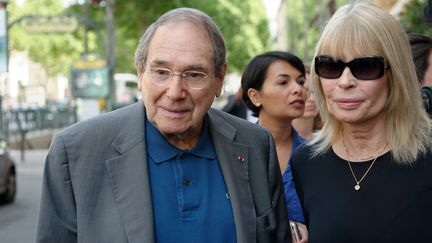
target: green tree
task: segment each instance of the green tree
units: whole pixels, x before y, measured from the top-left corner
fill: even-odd
[[[303,58],[306,63],[310,62],[313,56],[315,45],[319,38],[321,29],[324,27],[328,20],[337,9],[343,5],[351,2],[354,0],[327,0],[323,1],[307,0],[300,1],[294,0],[284,0],[287,5],[287,13],[288,39],[288,50]],[[411,32],[422,33],[432,35],[432,29],[430,24],[427,24],[424,18],[423,11],[427,4],[427,0],[410,0],[404,7],[400,15],[400,23],[408,33]]]
[[[288,51],[289,51],[297,55],[303,59],[305,63],[310,63],[314,53],[315,46],[319,39],[321,29],[324,27],[328,20],[339,7],[349,2],[349,0],[328,0],[324,1],[308,0],[299,1],[293,0],[285,0],[287,5],[287,20],[286,18],[288,29]]]
[[[432,28],[431,24],[426,23],[423,12],[423,10],[426,6],[426,0],[413,0],[405,5],[404,9],[401,14],[401,19],[400,21],[407,33],[419,33],[426,34],[432,36]]]
[[[22,27],[22,22],[18,21],[21,18],[32,15],[36,16],[49,16],[62,14],[64,9],[59,0],[28,0],[21,6],[17,6],[16,1],[12,0],[8,6],[8,14],[9,24],[13,24],[9,30],[9,50],[27,51],[32,60],[42,64],[51,75],[62,73],[67,74],[74,60],[78,59],[83,47],[80,41],[72,34],[39,34],[27,33]]]
[[[236,72],[242,72],[243,68],[252,57],[262,52],[270,49],[270,35],[268,27],[268,21],[264,11],[264,7],[261,0],[187,0],[165,1],[156,1],[131,0],[127,1],[117,1],[115,14],[116,18],[117,32],[116,71],[130,71],[134,70],[134,66],[133,53],[136,47],[138,39],[145,30],[149,24],[156,20],[161,14],[173,8],[180,7],[191,7],[199,9],[209,14],[220,27],[226,40],[229,71]]]
[[[135,72],[134,61],[134,53],[139,39],[145,29],[163,13],[173,8],[180,7],[193,7],[202,10],[210,15],[220,27],[224,35],[227,46],[227,53],[230,72],[242,72],[245,65],[254,56],[270,49],[270,36],[267,19],[262,1],[258,0],[168,0],[164,1],[134,0],[123,1],[117,0],[115,5],[116,39],[116,61],[115,72]],[[72,65],[84,52],[84,22],[88,27],[88,50],[104,58],[104,46],[106,35],[104,17],[104,7],[92,4],[88,6],[88,18],[85,18],[83,5],[76,4],[64,9],[60,0],[27,0],[23,6],[17,6],[16,1],[12,0],[9,6],[9,23],[28,15],[48,15],[71,14],[75,16],[80,20],[81,24],[76,32],[69,34],[34,34],[26,33],[18,21],[10,31],[10,50],[27,50],[31,59],[42,64],[51,75],[59,73],[69,74]]]

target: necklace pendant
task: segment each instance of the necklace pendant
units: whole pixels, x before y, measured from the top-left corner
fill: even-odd
[[[358,184],[357,183],[354,187],[354,188],[356,191],[360,190],[360,185]]]

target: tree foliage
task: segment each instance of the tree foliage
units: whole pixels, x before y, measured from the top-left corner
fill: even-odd
[[[116,36],[116,72],[134,72],[134,54],[138,40],[149,24],[156,20],[161,14],[173,8],[180,7],[192,7],[200,9],[209,14],[220,27],[224,35],[228,50],[229,72],[241,72],[248,61],[254,56],[270,49],[270,36],[267,17],[261,0],[130,0],[126,1],[116,0],[115,8]],[[26,0],[24,6],[17,6],[16,0],[11,0],[8,6],[9,23],[15,22],[9,32],[9,50],[27,51],[32,59],[46,67],[49,74],[63,73],[68,74],[72,64],[84,53],[84,23],[87,23],[90,29],[88,33],[88,42],[89,50],[103,57],[106,37],[104,18],[104,7],[93,5],[89,6],[89,19],[85,19],[83,15],[84,11],[83,5],[75,4],[66,9],[61,4],[61,0]],[[321,28],[325,25],[333,10],[351,1],[345,0],[330,0],[324,1],[306,0],[302,1],[292,0],[286,0],[288,5],[287,13],[288,33],[288,50],[303,58],[308,63],[313,55],[315,45],[319,38]],[[27,34],[16,20],[29,15],[58,15],[63,13],[75,14],[82,23],[76,32],[69,34]],[[400,18],[400,22],[407,32],[414,32],[432,35],[432,27],[426,23],[423,14],[423,10],[426,6],[426,0],[412,0],[406,4]]]
[[[28,33],[22,28],[20,19],[27,16],[50,16],[62,14],[64,9],[59,0],[33,0],[27,1],[21,6],[16,6],[16,1],[11,1],[8,6],[8,17],[10,26],[9,33],[9,51],[27,51],[33,61],[41,63],[51,75],[59,73],[69,73],[69,69],[74,60],[78,59],[83,49],[81,42],[74,34],[38,34]]]
[[[336,10],[343,5],[352,2],[352,0],[327,0],[323,1],[307,0],[300,1],[292,0],[285,0],[288,6],[287,11],[288,41],[287,45],[289,50],[303,59],[306,63],[310,62],[313,56],[315,46],[320,36],[320,32],[334,12]],[[426,23],[423,10],[426,6],[428,0],[410,0],[404,7],[399,17],[401,24],[408,34],[410,32],[422,33],[432,35],[432,30],[431,25]]]
[[[253,56],[270,49],[270,35],[268,27],[268,23],[263,4],[261,0],[166,0],[162,1],[138,0],[130,0],[126,1],[116,0],[114,9],[116,32],[116,61],[115,72],[135,72],[134,63],[134,53],[139,39],[149,24],[156,20],[162,13],[177,7],[193,7],[202,10],[210,15],[220,27],[224,35],[228,51],[229,72],[241,72],[246,64]],[[10,49],[15,50],[27,50],[32,60],[43,64],[51,74],[60,73],[68,74],[71,66],[84,52],[84,24],[72,34],[61,35],[51,34],[27,34],[18,24],[10,31]],[[88,41],[89,50],[104,58],[104,46],[107,38],[105,27],[103,6],[89,5],[88,12],[90,18],[86,19],[83,15],[84,11],[83,5],[75,4],[66,9],[60,4],[60,0],[26,0],[24,6],[20,8],[12,1],[9,7],[10,21],[12,21],[29,14],[38,15],[54,15],[62,13],[72,14],[78,17],[82,23],[88,23],[89,28]]]
[[[129,1],[116,1],[116,21],[118,33],[117,36],[118,49],[116,53],[118,70],[129,70],[133,69],[133,52],[136,47],[138,39],[150,23],[154,22],[163,13],[171,9],[179,7],[191,7],[199,9],[209,14],[219,26],[224,35],[228,51],[227,53],[230,71],[242,71],[247,62],[254,56],[270,48],[268,21],[261,0],[195,0],[157,1],[129,0]],[[119,49],[123,47],[129,51],[125,52]],[[121,65],[118,61],[123,60]]]
[[[401,19],[400,21],[407,33],[420,33],[432,36],[432,26],[426,22],[423,9],[424,10],[426,6],[426,0],[413,0],[405,5],[404,10],[401,14]]]
[[[343,5],[348,3],[348,0],[328,0],[324,1],[306,0],[301,1],[291,0],[286,0],[287,4],[287,25],[288,29],[287,33],[288,37],[287,50],[302,58],[305,63],[309,63],[313,56],[315,46],[319,39],[321,30],[335,11],[336,10]]]

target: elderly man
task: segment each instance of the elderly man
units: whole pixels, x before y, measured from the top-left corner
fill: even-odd
[[[103,243],[142,242],[212,242],[217,243],[290,242],[290,237],[282,183],[273,141],[268,132],[251,123],[210,108],[214,98],[220,95],[227,66],[223,37],[215,23],[204,13],[195,9],[181,8],[167,12],[148,28],[140,40],[136,53],[136,64],[143,100],[121,109],[79,123],[61,132],[55,136],[46,160],[37,242],[99,242]]]

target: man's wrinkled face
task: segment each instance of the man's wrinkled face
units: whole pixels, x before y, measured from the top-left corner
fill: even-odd
[[[149,45],[147,58],[144,72],[140,74],[141,90],[148,120],[175,146],[179,140],[193,140],[199,138],[204,116],[212,104],[215,97],[220,95],[224,77],[215,77],[212,46],[207,31],[201,26],[191,22],[181,21],[160,26],[156,31]],[[194,79],[201,84],[193,83]]]

